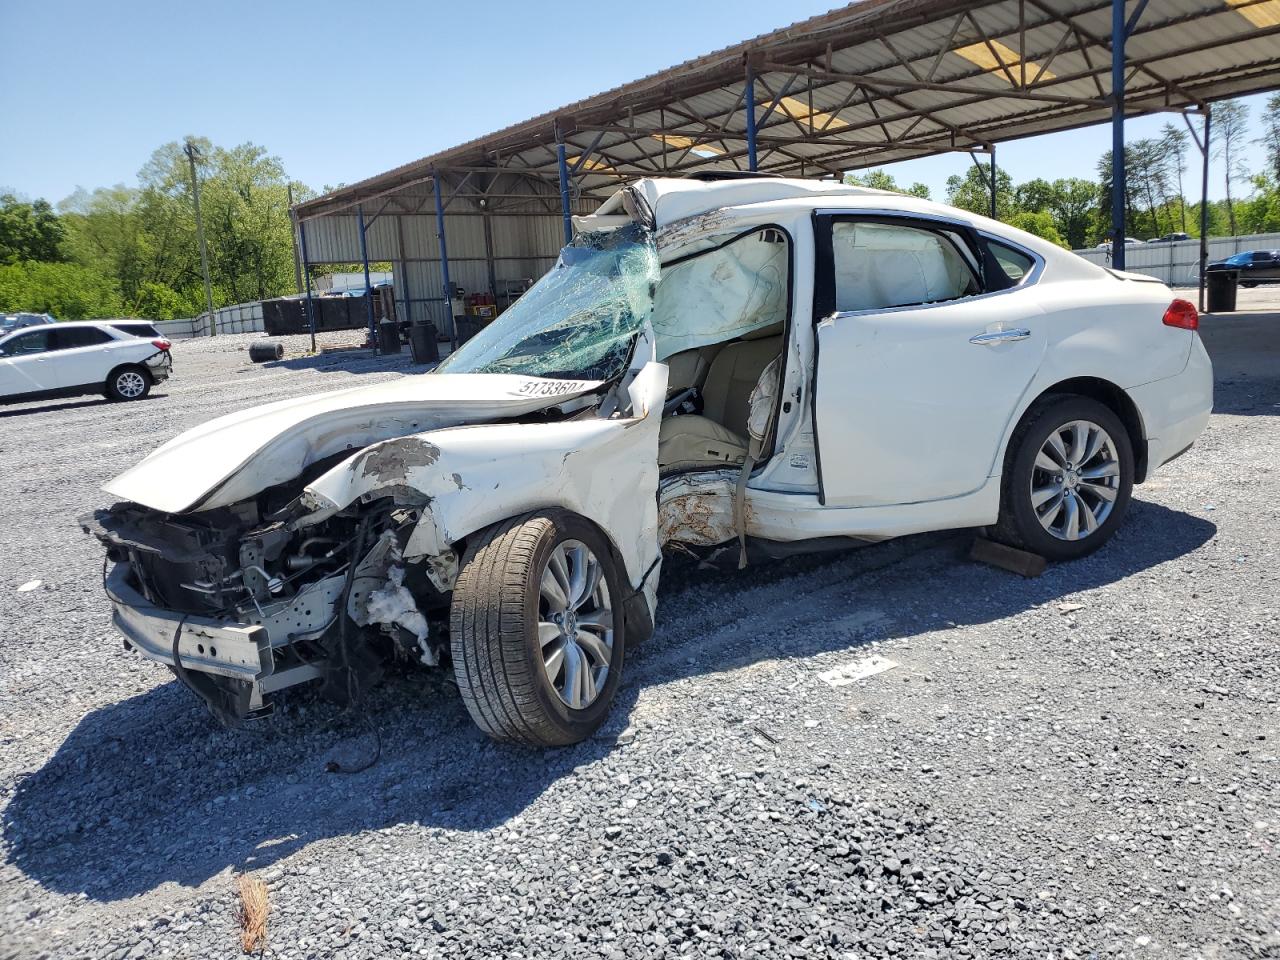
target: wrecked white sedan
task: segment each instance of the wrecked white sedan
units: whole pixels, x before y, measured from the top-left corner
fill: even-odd
[[[275,691],[314,680],[342,699],[358,696],[392,655],[436,666],[447,653],[470,715],[490,736],[540,745],[575,743],[602,723],[619,682],[625,651],[651,632],[663,549],[719,549],[734,557],[846,545],[928,530],[987,526],[993,536],[1057,560],[1078,557],[1103,545],[1124,518],[1132,486],[1193,444],[1210,415],[1211,372],[1192,307],[1148,277],[1110,272],[1021,231],[928,201],[833,183],[762,178],[641,180],[577,222],[578,238],[527,295],[430,374],[268,405],[217,419],[178,436],[105,487],[122,502],[83,521],[108,549],[107,589],[127,645],[168,666],[227,721],[266,710]]]

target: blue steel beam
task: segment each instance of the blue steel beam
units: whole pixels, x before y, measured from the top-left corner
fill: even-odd
[[[744,107],[746,111],[746,131],[749,171],[757,171],[756,124],[755,109],[756,105],[754,72],[749,63],[746,69],[746,86]]]
[[[440,250],[445,306],[445,315],[450,337],[451,351],[458,348],[456,327],[452,313],[452,286],[450,280],[443,204],[440,177],[434,170],[432,175],[436,213],[438,237]]]
[[[573,242],[573,231],[569,184],[569,172],[566,157],[565,144],[558,137],[557,142],[557,154],[560,190],[561,194],[564,240],[566,247]]]
[[[1111,251],[1113,268],[1123,270],[1125,266],[1125,208],[1126,182],[1124,156],[1125,47],[1127,23],[1124,0],[1112,0],[1112,182],[1111,186],[1112,242]]]
[[[362,205],[357,204],[357,215],[361,255],[363,267],[367,321],[371,346],[376,350],[378,346],[377,332],[375,328],[373,298],[367,244],[367,227],[364,217]]]

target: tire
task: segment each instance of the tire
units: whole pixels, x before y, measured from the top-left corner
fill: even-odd
[[[1130,502],[1134,472],[1132,444],[1125,426],[1109,408],[1091,398],[1075,395],[1055,395],[1036,402],[1025,415],[1011,437],[1003,474],[1000,514],[994,538],[1052,560],[1068,560],[1082,557],[1100,548],[1121,524]],[[1084,434],[1085,468],[1070,459],[1076,452],[1077,423]],[[1056,434],[1057,445],[1049,444]],[[1070,518],[1075,511],[1074,529]],[[1050,463],[1055,470],[1044,469]]]
[[[474,722],[493,739],[543,747],[570,745],[590,737],[605,720],[620,679],[625,653],[624,583],[605,537],[592,525],[577,515],[559,509],[533,512],[491,527],[469,544],[452,597],[450,627],[454,671],[463,700]],[[567,564],[572,573],[575,559],[588,572],[594,559],[599,573],[586,578],[596,589],[578,589],[567,606],[554,601],[556,585],[569,579],[555,576]]]
[[[145,368],[137,366],[125,366],[112,371],[107,380],[104,392],[108,399],[121,402],[144,399],[149,393],[152,385],[151,375]]]

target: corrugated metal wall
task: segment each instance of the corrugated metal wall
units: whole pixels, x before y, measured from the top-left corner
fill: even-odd
[[[1155,277],[1172,286],[1197,286],[1199,278],[1199,239],[1172,243],[1133,244],[1125,248],[1125,270]],[[1209,263],[1221,260],[1240,252],[1280,248],[1280,234],[1272,233],[1224,238],[1211,238],[1208,243]],[[1074,251],[1085,259],[1102,266],[1110,266],[1109,250],[1101,248]]]
[[[492,243],[492,285],[485,240],[484,213],[445,214],[445,225],[451,282],[469,292],[492,292],[503,305],[505,290],[526,280],[536,279],[552,267],[563,243],[563,221],[560,215],[518,215],[489,214]],[[414,320],[429,319],[442,331],[449,331],[444,304],[436,219],[433,208],[430,213],[368,215],[367,239],[369,260],[392,262],[398,315]],[[360,249],[357,217],[353,211],[308,221],[305,225],[309,261],[313,264],[360,262]],[[589,213],[597,204],[575,204],[575,213]]]

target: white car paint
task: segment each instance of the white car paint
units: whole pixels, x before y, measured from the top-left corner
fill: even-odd
[[[146,367],[155,382],[166,379],[170,371],[167,349],[156,346],[156,339],[132,336],[105,322],[62,322],[21,328],[0,338],[0,401],[10,401],[103,392],[110,374],[124,365]],[[84,346],[58,347],[58,339],[85,330],[92,331],[102,342]],[[48,345],[38,350],[31,350],[30,345],[34,340]]]
[[[1041,239],[979,216],[919,199],[828,182],[745,179],[720,182],[644,180],[635,185],[631,203],[652,213],[658,253],[665,263],[715,237],[767,226],[784,231],[791,241],[790,313],[772,456],[749,477],[740,514],[734,509],[735,468],[658,477],[657,442],[668,371],[650,328],[641,336],[622,384],[491,374],[436,374],[276,403],[212,421],[177,437],[105,487],[113,495],[172,515],[233,507],[327,457],[340,457],[303,488],[293,526],[306,530],[346,509],[387,495],[419,512],[403,557],[425,564],[432,584],[445,593],[456,579],[461,539],[531,509],[559,506],[592,520],[612,542],[628,580],[653,610],[663,545],[714,545],[738,536],[790,542],[833,536],[874,540],[923,531],[992,524],[997,520],[1004,455],[1019,418],[1038,397],[1063,382],[1088,377],[1120,389],[1136,411],[1148,474],[1196,440],[1212,407],[1211,367],[1197,333],[1161,323],[1173,294],[1162,284],[1105,270]],[[968,298],[913,306],[815,316],[815,221],[832,216],[912,217],[1000,240],[1030,255],[1037,266],[1021,285]],[[143,639],[163,636],[172,616],[145,627],[147,614],[117,603],[117,620],[152,658],[165,661],[168,651]],[[592,216],[575,218],[580,231],[606,230],[626,221],[620,192]],[[1026,329],[1016,341],[973,342],[975,336]],[[554,408],[558,420],[534,417]]]

